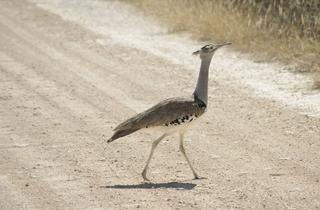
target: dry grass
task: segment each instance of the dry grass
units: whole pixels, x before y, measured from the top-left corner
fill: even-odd
[[[169,28],[171,32],[186,31],[190,32],[196,39],[209,41],[213,40],[217,42],[230,41],[234,43],[234,47],[244,52],[248,52],[253,54],[261,59],[265,58],[269,60],[279,61],[291,64],[297,64],[296,72],[297,71],[313,74],[315,79],[315,84],[319,84],[320,81],[316,81],[320,73],[320,0],[298,0],[294,1],[280,0],[231,0],[227,1],[221,0],[163,0],[159,1],[153,0],[126,0],[144,10],[147,14],[152,15],[160,19]]]

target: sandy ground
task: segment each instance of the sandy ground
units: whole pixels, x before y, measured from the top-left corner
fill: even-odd
[[[152,140],[161,134],[146,131],[137,133],[107,145],[105,141],[112,133],[112,128],[129,116],[167,97],[192,94],[198,68],[193,72],[186,71],[183,66],[136,48],[118,44],[108,37],[90,31],[78,24],[67,21],[24,0],[2,1],[0,6],[0,209],[130,209],[135,208],[152,209],[320,209],[320,141],[320,120],[284,106],[271,99],[257,98],[248,92],[212,79],[210,83],[210,101],[208,113],[187,136],[186,149],[198,173],[207,179],[192,180],[192,174],[178,149],[177,136],[171,136],[161,143],[151,163],[149,177],[153,183],[143,183],[140,173],[146,161]],[[104,40],[104,46],[95,40]]]

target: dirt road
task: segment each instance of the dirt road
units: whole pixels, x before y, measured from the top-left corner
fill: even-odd
[[[157,137],[158,133],[140,132],[107,145],[105,141],[111,134],[112,128],[126,118],[167,97],[192,94],[198,69],[193,73],[185,71],[184,67],[136,48],[116,44],[111,38],[100,35],[39,8],[24,0],[1,1],[0,2],[0,209],[130,209],[134,208],[177,209],[320,209],[320,138],[320,119],[303,115],[272,100],[257,98],[247,92],[215,80],[210,81],[210,98],[209,111],[194,130],[188,134],[186,149],[198,173],[207,179],[192,180],[192,174],[178,149],[178,140],[175,135],[161,143],[151,163],[149,178],[155,183],[143,183],[140,173],[145,163],[153,139]],[[99,38],[105,40],[106,47],[98,43]]]

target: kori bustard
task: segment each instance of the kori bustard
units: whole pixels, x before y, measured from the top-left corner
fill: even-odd
[[[196,87],[192,97],[188,98],[172,98],[162,101],[149,109],[119,124],[114,130],[115,131],[112,137],[107,142],[109,143],[121,137],[128,135],[141,129],[152,128],[156,127],[161,129],[163,131],[163,135],[153,141],[149,156],[145,166],[142,172],[142,176],[145,181],[149,181],[146,176],[148,167],[153,154],[157,146],[163,138],[174,133],[179,132],[180,142],[180,149],[193,173],[195,179],[200,178],[192,166],[190,161],[186,154],[183,142],[184,134],[191,126],[195,120],[205,113],[208,103],[208,85],[209,67],[213,56],[216,50],[226,45],[230,45],[232,43],[225,43],[223,44],[210,44],[206,45],[199,50],[193,53],[195,55],[199,55],[201,60],[201,65]]]

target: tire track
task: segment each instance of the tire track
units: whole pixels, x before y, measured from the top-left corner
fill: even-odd
[[[16,73],[18,77],[12,80],[20,81],[24,81],[25,79],[29,80],[29,85],[23,89],[33,90],[39,93],[40,93],[39,97],[45,100],[48,101],[47,97],[47,92],[48,90],[50,94],[50,90],[47,89],[46,91],[41,93],[41,88],[40,90],[36,88],[39,87],[46,86],[46,83],[44,78],[39,78],[39,76],[31,72],[28,69],[22,70],[21,70]],[[53,107],[57,109],[58,112],[61,112],[61,107],[60,107],[63,103],[55,102],[55,100],[52,100],[52,97],[54,98],[56,94],[52,93],[52,95],[53,96],[48,98],[50,98],[49,101],[50,104],[54,104]],[[56,88],[50,88],[53,90],[59,92],[59,94],[63,93]],[[17,69],[16,67],[15,71],[19,70],[19,65],[21,64],[16,63]],[[29,75],[25,75],[25,70],[27,70],[27,71]],[[10,69],[11,69],[10,66],[6,66]],[[53,83],[49,85],[52,87]],[[31,80],[35,80],[36,84],[35,82]],[[12,62],[14,61],[11,61],[10,60],[8,61]],[[9,59],[8,58],[6,58],[7,60]],[[39,82],[40,80],[40,83],[36,83]],[[24,77],[28,76],[27,77],[27,78]],[[69,113],[69,111],[66,112]],[[31,87],[30,85],[31,83]]]

